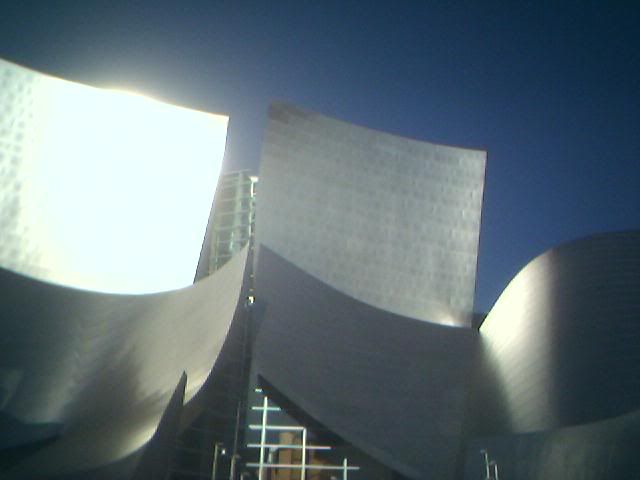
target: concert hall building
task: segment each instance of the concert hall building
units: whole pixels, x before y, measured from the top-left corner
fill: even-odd
[[[0,477],[10,479],[217,479],[242,480],[421,479],[579,479],[631,478],[640,475],[640,346],[640,231],[603,233],[558,246],[533,259],[510,282],[486,317],[473,310],[487,153],[482,150],[434,144],[353,125],[279,101],[269,106],[258,176],[247,172],[222,172],[228,118],[169,105],[140,96],[79,85],[0,61],[0,286]]]

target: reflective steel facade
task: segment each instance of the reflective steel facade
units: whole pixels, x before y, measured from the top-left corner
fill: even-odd
[[[2,292],[0,348],[0,476],[11,479],[44,478],[111,478],[109,468],[124,462],[130,477],[138,455],[154,435],[164,438],[153,442],[156,457],[173,445],[184,403],[189,405],[208,378],[217,359],[238,306],[248,249],[244,248],[214,274],[193,285],[194,276],[224,150],[227,117],[191,111],[125,93],[106,91],[55,79],[0,60],[0,235],[0,288]],[[150,453],[136,466],[141,475],[155,468]]]
[[[463,424],[477,341],[477,331],[467,328],[449,327],[411,319],[373,307],[350,297],[313,277],[263,246],[258,261],[256,290],[259,294],[256,309],[261,323],[254,351],[254,371],[274,388],[315,420],[367,454],[408,478],[454,478],[457,459],[462,447]]]
[[[129,93],[93,88],[44,75],[0,60],[0,233],[0,265],[31,277],[79,288],[118,293],[146,293],[182,288],[192,283],[223,157],[228,117],[203,113],[169,105]]]
[[[511,281],[490,312],[480,330],[482,358],[477,370],[478,381],[473,401],[464,478],[475,479],[484,470],[480,450],[487,450],[500,467],[501,477],[519,480],[544,480],[632,478],[640,475],[640,462],[636,449],[640,442],[640,342],[640,231],[596,235],[556,247],[534,259]]]
[[[257,212],[257,244],[265,246],[311,275],[355,299],[384,310],[408,317],[446,325],[469,326],[472,313],[486,152],[420,142],[352,125],[282,103],[275,103],[270,108],[261,161],[259,197]]]
[[[473,301],[486,152],[420,142],[362,128],[278,102],[270,107],[262,155],[256,219],[256,315],[260,326],[254,352],[254,372],[312,418],[370,456],[410,478],[453,478],[462,444],[463,423],[478,332],[470,328]]]
[[[509,284],[490,312],[480,330],[487,358],[488,370],[496,374],[494,391],[486,393],[489,398],[501,397],[504,426],[494,423],[493,430],[519,432],[545,430],[599,420],[627,413],[640,407],[640,351],[637,340],[640,332],[640,235],[637,231],[598,235],[557,247],[534,259]]]
[[[244,273],[252,242],[209,276],[192,285],[223,149],[226,117],[206,115],[46,77],[0,61],[0,177],[6,187],[0,193],[0,287],[4,295],[0,307],[0,474],[9,479],[37,478],[76,479],[165,477],[176,435],[201,412],[195,407],[214,399],[215,376],[246,374],[246,364],[229,367],[246,353],[247,324],[232,344],[231,319],[251,315],[255,323],[252,371],[264,387],[295,407],[298,414],[405,478],[474,479],[484,472],[479,451],[487,448],[506,479],[634,478],[640,475],[637,447],[640,442],[640,348],[640,231],[598,235],[554,248],[532,261],[510,283],[478,331],[471,323],[486,152],[419,142],[369,130],[278,102],[270,107],[257,200],[255,277]],[[212,422],[236,440],[241,416],[237,397],[222,400],[233,419]],[[128,127],[129,135],[113,131],[124,111],[141,126],[142,114],[155,113],[151,134]],[[175,119],[190,126],[186,135],[165,135]],[[240,302],[244,282],[255,288],[256,302]],[[194,162],[177,175],[170,169],[174,157]],[[205,450],[219,439],[212,435],[198,444]],[[103,163],[116,157],[131,168]],[[199,474],[212,465],[199,459]],[[139,182],[152,184],[142,196]],[[125,216],[134,210],[133,230]],[[171,204],[169,211],[160,206],[160,198]]]

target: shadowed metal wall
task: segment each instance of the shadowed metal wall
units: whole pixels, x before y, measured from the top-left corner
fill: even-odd
[[[224,341],[239,298],[247,252],[246,248],[213,275],[185,289],[163,293],[143,295],[115,295],[83,291],[37,281],[5,270],[0,270],[0,283],[4,298],[0,308],[2,331],[0,338],[0,415],[4,424],[12,426],[11,430],[3,429],[0,438],[2,448],[14,447],[48,439],[55,440],[2,474],[4,478],[48,477],[92,468],[121,459],[143,446],[153,434],[183,371],[187,374],[184,400],[189,401],[208,377]]]
[[[484,477],[485,466],[481,450],[487,450],[491,460],[497,462],[500,478],[511,480],[623,480],[640,478],[640,457],[637,452],[640,441],[640,409],[622,416],[582,425],[547,431],[474,438],[468,443],[464,480],[476,480]]]
[[[271,105],[262,153],[256,220],[256,244],[264,245],[305,271],[342,292],[370,305],[404,316],[447,325],[470,326],[473,303],[486,152],[421,142],[356,126],[281,103]]]
[[[640,408],[640,231],[596,235],[557,247],[541,255],[526,266],[507,287],[487,317],[480,330],[486,359],[485,374],[479,393],[478,432],[527,432],[552,429],[591,422],[624,414]],[[500,405],[498,415],[491,414],[496,402]]]
[[[365,304],[327,285],[262,246],[256,272],[256,290],[259,294],[256,313],[260,323],[254,351],[254,371],[314,419],[379,461],[410,478],[452,478],[461,445],[462,426],[467,394],[467,383],[473,363],[477,332],[471,329],[443,326],[402,317]]]

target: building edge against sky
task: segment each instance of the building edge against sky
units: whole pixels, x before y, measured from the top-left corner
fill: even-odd
[[[249,251],[246,247],[210,276],[186,288],[147,295],[113,295],[52,284],[37,275],[2,268],[0,278],[7,301],[2,304],[3,333],[0,360],[2,454],[17,446],[1,467],[9,478],[98,478],[127,457],[165,476],[168,456],[181,445],[186,430],[176,438],[176,432],[198,414],[189,407],[229,394],[214,382],[226,373],[216,367],[247,355],[244,344],[229,354],[231,331],[243,322],[254,328],[251,368],[259,380],[313,421],[387,467],[389,477],[471,479],[485,473],[480,450],[486,447],[506,478],[519,479],[568,479],[628,478],[640,474],[634,447],[640,439],[639,398],[631,386],[637,377],[638,295],[640,291],[640,233],[608,234],[559,247],[532,261],[509,285],[479,331],[470,326],[486,153],[418,142],[364,129],[278,102],[269,111],[257,212],[255,305],[243,302],[243,273]],[[12,163],[20,121],[2,124],[3,160]],[[199,462],[203,478],[210,477],[214,445],[220,438],[203,436]],[[242,398],[231,400],[236,414],[227,419],[237,446]],[[4,192],[3,209],[9,218],[21,189]],[[537,375],[514,377],[510,351],[516,351],[516,364]],[[13,106],[17,98],[30,98],[27,91],[0,98]],[[602,381],[617,393],[613,400],[602,396]],[[574,389],[567,397],[560,388],[568,382]],[[603,346],[598,359],[584,354]],[[174,472],[172,479],[185,479],[186,472]],[[512,318],[519,329],[507,334]],[[149,477],[135,469],[136,479]],[[553,393],[553,406],[543,399]],[[199,223],[206,223],[208,205]],[[101,206],[117,210],[118,203]]]
[[[94,88],[45,75],[0,59],[0,153],[2,160],[0,202],[0,229],[2,236],[0,263],[6,268],[44,280],[79,288],[116,293],[148,293],[184,287],[192,283],[205,229],[224,155],[228,117],[200,112],[166,104],[132,93]]]
[[[486,152],[417,141],[353,125],[279,102],[270,105],[260,166],[260,200],[257,206],[257,245],[264,245],[310,274],[361,301],[404,316],[446,325],[470,326],[472,316],[486,156]]]
[[[451,478],[455,455],[461,444],[467,385],[478,335],[471,327],[486,152],[421,142],[356,126],[278,101],[270,106],[262,153],[256,219],[256,321],[259,326],[253,358],[253,371],[315,420],[382,463],[410,478],[432,475]],[[431,455],[420,455],[424,444],[432,445]],[[413,429],[414,418],[421,418],[421,431]],[[393,421],[377,422],[371,418],[387,418]]]
[[[84,471],[92,477],[127,458],[136,457],[152,437],[180,384],[179,407],[190,405],[207,379],[224,342],[240,298],[247,250],[243,249],[224,267],[194,286],[192,282],[224,152],[227,117],[188,110],[127,93],[102,90],[57,79],[0,60],[0,173],[2,184],[0,195],[0,281],[2,285],[0,353],[0,438],[3,478],[66,478]]]
[[[543,253],[524,266],[505,289],[480,328],[481,346],[471,412],[464,478],[471,478],[484,467],[480,450],[489,450],[491,460],[499,465],[501,478],[519,479],[626,479],[640,475],[640,459],[636,453],[640,441],[640,349],[638,341],[640,331],[640,230],[596,234],[557,246]]]

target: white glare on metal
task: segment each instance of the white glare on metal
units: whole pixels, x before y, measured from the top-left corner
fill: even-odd
[[[1,266],[44,280],[86,289],[123,293],[142,293],[168,290],[187,286],[193,281],[226,142],[227,117],[203,113],[169,105],[137,95],[94,88],[46,76],[0,60],[0,179],[3,188],[0,197]]]
[[[550,307],[544,303],[549,296],[549,286],[545,272],[553,271],[552,256],[542,254],[517,274],[500,296],[480,328],[481,336],[488,350],[490,359],[499,377],[507,403],[506,406],[512,427],[517,431],[525,431],[550,419],[556,410],[553,404],[553,397],[544,392],[548,385],[552,385],[553,372],[552,365],[553,354],[549,337],[552,328],[551,319],[543,313]],[[522,394],[523,376],[523,365],[526,365],[526,378],[535,388],[537,402],[531,404],[525,409],[515,409]],[[532,311],[539,313],[535,319],[535,333],[530,329],[532,325],[530,315]],[[532,395],[534,387],[530,387],[527,394]]]

